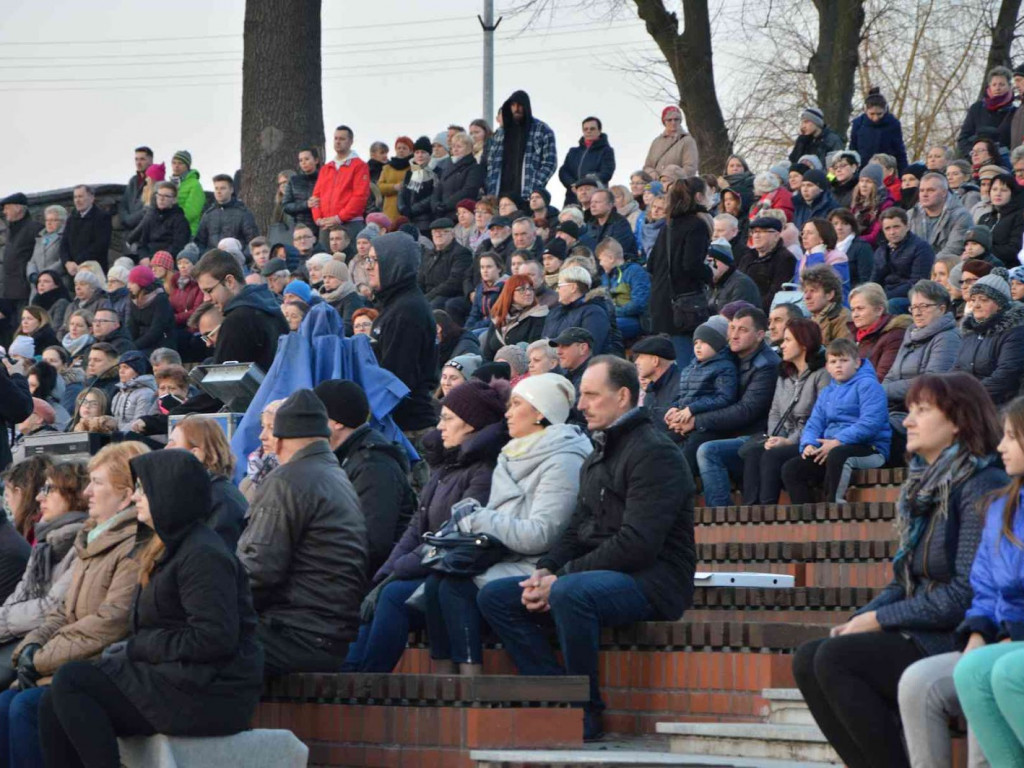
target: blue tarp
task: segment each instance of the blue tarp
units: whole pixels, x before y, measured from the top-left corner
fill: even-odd
[[[418,454],[396,425],[390,415],[401,399],[409,393],[408,387],[392,373],[379,366],[367,336],[359,334],[346,339],[341,317],[329,304],[321,303],[311,307],[297,332],[292,332],[280,338],[275,359],[237,429],[232,440],[232,449],[237,458],[236,482],[244,478],[247,455],[258,447],[262,412],[267,403],[285,398],[299,388],[312,388],[323,381],[335,379],[347,379],[358,383],[366,391],[371,411],[371,424],[387,438],[404,446],[412,463],[419,460]]]

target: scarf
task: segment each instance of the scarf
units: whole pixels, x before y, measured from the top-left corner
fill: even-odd
[[[874,324],[862,329],[856,329],[855,335],[857,343],[860,343],[863,339],[881,329],[888,320],[890,316],[883,314]]]
[[[158,295],[165,292],[162,286],[158,286],[149,292],[142,292],[137,296],[132,298],[131,301],[137,308],[142,309],[147,307],[156,299]]]
[[[1013,93],[1012,88],[1001,96],[993,97],[989,95],[989,89],[986,87],[986,94],[983,99],[983,103],[986,110],[993,112],[999,111],[1012,103],[1013,99]]]
[[[37,294],[33,301],[35,305],[47,310],[48,313],[57,301],[64,299],[70,301],[70,297],[65,288],[58,283],[58,287],[45,293]]]
[[[69,512],[54,520],[37,522],[35,526],[35,541],[33,567],[33,583],[40,592],[28,597],[33,598],[41,597],[48,592],[51,584],[53,566],[57,563],[61,562],[71,548],[75,540],[76,536],[68,536],[60,537],[54,546],[47,539],[47,534],[51,531],[61,527],[85,521],[89,516],[83,512]]]
[[[70,332],[62,338],[62,345],[73,358],[80,354],[85,348],[93,344],[95,340],[91,334],[87,333],[83,334],[76,339],[71,337]]]
[[[411,172],[408,187],[412,193],[417,194],[423,186],[434,181],[436,178],[431,166],[425,168],[419,166],[414,163],[410,163]]]
[[[546,431],[546,428],[524,437],[510,439],[501,452],[505,456],[510,459],[518,458],[528,454],[544,435]]]
[[[321,288],[320,295],[323,300],[331,304],[340,301],[357,290],[355,283],[351,281],[341,283],[334,291],[326,291]]]
[[[930,464],[916,454],[911,458],[907,470],[907,479],[901,488],[895,524],[899,539],[899,547],[893,561],[894,574],[903,582],[908,598],[914,593],[910,570],[912,555],[933,518],[944,520],[948,514],[948,505],[951,489],[966,480],[977,471],[991,463],[992,457],[975,457],[957,442],[942,452],[935,462]]]
[[[388,165],[394,169],[400,171],[406,171],[410,166],[411,161],[410,157],[400,158],[396,156],[388,160]]]
[[[258,487],[263,480],[275,469],[279,466],[279,460],[276,454],[264,454],[262,446],[249,454],[247,461],[247,475],[250,479],[253,488]]]

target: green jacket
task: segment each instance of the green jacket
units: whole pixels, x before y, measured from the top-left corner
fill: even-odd
[[[192,237],[196,235],[202,214],[206,204],[206,196],[199,181],[200,175],[198,171],[191,169],[180,182],[178,192],[178,204],[182,209],[189,223]]]

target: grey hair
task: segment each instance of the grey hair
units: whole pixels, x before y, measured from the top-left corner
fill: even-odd
[[[311,266],[317,266],[321,267],[333,259],[332,254],[322,253],[317,253],[308,258],[306,261],[307,268]]]
[[[1024,159],[1024,145],[1021,145],[1014,148],[1011,152],[1010,157],[1011,163],[1015,163],[1023,159]]]
[[[384,142],[380,141],[376,141],[371,144],[370,148],[370,152],[374,152],[382,150],[386,152],[389,151],[389,146]]]
[[[925,154],[933,149],[939,149],[943,151],[946,160],[952,160],[954,156],[954,153],[952,148],[948,146],[939,144],[935,144],[928,147]]]
[[[925,181],[927,179],[932,179],[936,180],[944,191],[948,191],[949,187],[948,180],[944,174],[933,171],[923,174],[921,181]]]
[[[525,216],[515,220],[512,224],[513,229],[517,225],[523,224],[527,224],[527,229],[532,233],[536,233],[536,226],[534,222],[531,218]]]
[[[992,68],[988,73],[986,77],[986,82],[990,82],[993,77],[1002,77],[1006,80],[1008,84],[1012,84],[1013,78],[1013,73],[1009,68],[1000,65]]]
[[[738,219],[733,215],[726,213],[721,213],[714,217],[714,221],[724,223],[731,229],[738,229]]]
[[[568,215],[569,218],[579,226],[582,227],[584,223],[585,219],[583,211],[577,206],[571,205],[564,208],[559,215],[559,219],[562,220],[562,216]]]
[[[182,358],[178,352],[170,348],[162,347],[154,350],[149,357],[149,361],[152,366],[163,363],[177,365],[182,365]]]
[[[857,296],[861,296],[870,304],[875,307],[885,307],[887,304],[887,297],[885,291],[879,284],[871,282],[866,282],[855,287],[850,291],[849,300]]]
[[[512,370],[512,376],[519,376],[525,373],[528,367],[528,359],[526,351],[521,347],[517,345],[507,345],[500,348],[495,354],[493,359],[497,362],[507,362]]]
[[[951,305],[951,298],[947,290],[940,284],[931,280],[923,279],[913,285],[908,293],[918,295],[934,303],[943,305],[948,310]]]
[[[550,346],[548,339],[543,338],[528,344],[526,351],[527,356],[535,350],[542,350],[549,359],[553,360],[557,359],[557,353],[555,348]]]
[[[769,172],[761,172],[755,176],[753,184],[755,194],[762,195],[770,193],[776,190],[781,184],[780,180],[776,174]]]
[[[59,205],[50,205],[45,208],[44,213],[44,217],[51,214],[56,214],[62,222],[66,221],[69,215],[67,209]]]

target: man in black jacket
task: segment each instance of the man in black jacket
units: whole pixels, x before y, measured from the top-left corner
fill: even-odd
[[[79,185],[73,189],[73,199],[75,210],[67,219],[60,245],[61,259],[70,275],[74,276],[78,270],[78,265],[86,261],[96,261],[106,271],[112,232],[112,217],[96,205],[94,191],[88,185]]]
[[[516,577],[491,582],[481,590],[477,601],[486,619],[502,640],[522,675],[587,675],[590,679],[590,701],[585,705],[584,740],[600,739],[602,702],[598,685],[598,644],[601,628],[654,619],[677,621],[691,604],[696,560],[693,519],[694,480],[679,450],[652,422],[646,410],[637,407],[639,382],[634,365],[613,356],[599,356],[592,361],[583,379],[579,404],[594,438],[595,449],[581,469],[578,503],[567,530],[537,565],[537,570],[524,581]],[[560,665],[541,624],[554,624],[564,659]]]
[[[35,238],[43,226],[29,216],[27,196],[22,193],[15,193],[0,201],[7,226],[6,245],[2,253],[2,277],[0,281],[0,342],[4,342],[7,336],[20,322],[21,311],[29,299],[29,286],[26,269],[35,249]]]
[[[121,325],[120,317],[114,309],[104,308],[96,311],[92,324],[92,333],[95,341],[109,344],[116,349],[119,355],[137,348],[126,328]]]
[[[326,407],[330,432],[330,446],[357,493],[367,528],[368,550],[369,555],[367,577],[372,577],[387,559],[394,545],[404,532],[416,508],[417,499],[408,480],[409,464],[407,454],[401,446],[389,441],[370,425],[370,408],[365,392],[357,383],[346,380],[322,381],[314,390]]]
[[[121,229],[126,232],[131,232],[141,221],[145,212],[145,207],[142,202],[141,195],[146,183],[146,172],[153,162],[153,150],[147,146],[141,146],[136,148],[134,152],[135,172],[126,185],[123,195],[118,207],[118,213]]]
[[[247,243],[260,234],[253,214],[243,203],[233,197],[234,191],[232,176],[220,174],[213,177],[214,204],[203,213],[194,241],[202,251],[216,247],[223,238],[235,238],[241,243]]]
[[[448,218],[440,218],[431,222],[430,228],[435,251],[424,253],[418,275],[419,286],[433,309],[444,309],[447,300],[462,296],[462,283],[467,271],[471,267],[473,259],[471,252],[454,240],[454,222]]]
[[[719,237],[710,244],[706,261],[712,272],[714,282],[711,300],[711,311],[718,314],[724,306],[734,301],[744,301],[756,307],[762,307],[762,299],[756,283],[748,276],[736,268],[732,248],[728,240]]]
[[[650,412],[653,422],[660,427],[665,427],[664,416],[673,405],[678,395],[680,371],[676,362],[675,348],[667,334],[645,337],[633,345],[632,351],[640,380],[645,386],[642,406]]]
[[[627,219],[616,210],[613,193],[607,189],[596,189],[590,199],[589,211],[592,216],[581,238],[590,240],[599,244],[607,237],[615,239],[622,247],[624,257],[626,261],[635,261],[637,257],[637,250],[636,239]]]
[[[23,362],[11,363],[5,360],[4,366],[0,366],[0,472],[5,471],[11,462],[10,440],[13,427],[27,419],[33,412],[33,399],[30,393],[25,373]]]
[[[281,465],[264,480],[253,499],[248,524],[239,541],[237,553],[249,576],[254,605],[259,615],[258,633],[265,650],[265,674],[272,677],[290,672],[339,672],[350,640],[355,638],[359,620],[359,606],[365,592],[367,564],[366,528],[357,495],[327,443],[330,433],[326,408],[311,389],[298,389],[279,407],[273,425],[274,451]]]
[[[737,261],[737,269],[752,279],[757,287],[762,299],[762,307],[765,312],[770,311],[773,299],[784,283],[791,282],[796,268],[796,258],[783,243],[781,238],[782,224],[778,219],[761,216],[753,220],[750,225],[750,230],[753,246],[740,256]]]
[[[182,209],[177,203],[177,186],[170,182],[161,182],[155,186],[155,206],[145,208],[143,218],[125,239],[130,244],[137,244],[138,259],[150,257],[160,250],[165,250],[173,254],[178,254],[190,240],[191,234],[189,223]]]

